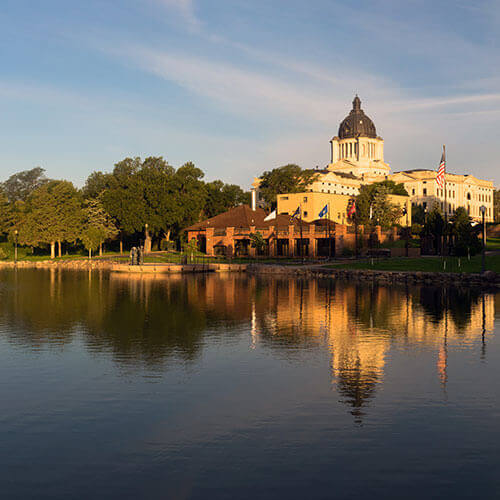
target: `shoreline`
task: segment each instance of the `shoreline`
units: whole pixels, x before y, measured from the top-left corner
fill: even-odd
[[[360,283],[375,283],[383,285],[402,284],[437,286],[478,287],[485,289],[500,289],[500,274],[488,270],[484,274],[475,273],[456,273],[409,271],[364,270],[354,269],[338,269],[319,266],[302,267],[250,264],[247,269],[247,273],[258,274],[270,274],[287,276],[335,279]]]
[[[316,265],[295,266],[291,265],[248,263],[250,264],[189,264],[149,263],[138,266],[132,266],[111,260],[99,260],[77,259],[71,260],[19,261],[15,263],[11,261],[0,261],[0,269],[55,269],[82,270],[101,269],[124,274],[163,274],[186,273],[231,272],[245,272],[256,275],[276,275],[305,278],[321,278],[368,283],[375,283],[383,285],[398,284],[416,284],[436,286],[461,286],[500,289],[500,274],[493,271],[487,271],[483,274],[477,273],[458,273],[444,272],[369,270],[365,269],[338,269]]]

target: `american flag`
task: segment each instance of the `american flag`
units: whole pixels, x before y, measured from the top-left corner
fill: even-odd
[[[352,217],[356,212],[356,205],[355,200],[352,200],[352,202],[349,208],[348,207],[348,212],[347,214],[349,218],[353,218]]]
[[[437,171],[436,182],[439,188],[443,190],[445,182],[446,162],[445,156],[445,152],[443,149],[443,151],[440,163]]]

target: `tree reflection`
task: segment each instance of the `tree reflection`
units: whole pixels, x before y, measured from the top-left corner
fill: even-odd
[[[0,272],[0,322],[7,327],[2,329],[11,342],[34,349],[47,345],[63,349],[78,337],[90,352],[110,354],[116,363],[132,366],[162,368],[170,362],[196,362],[209,338],[249,334],[249,345],[271,351],[299,363],[302,354],[312,349],[327,350],[331,361],[331,375],[337,391],[357,421],[361,421],[384,378],[388,352],[396,342],[403,345],[424,343],[436,349],[436,378],[445,384],[448,379],[448,347],[454,343],[479,340],[486,354],[487,332],[493,328],[496,296],[483,296],[473,289],[406,286],[378,286],[374,284],[356,284],[324,279],[315,280],[230,274],[226,275],[151,276],[110,274],[102,271],[72,272],[54,269],[6,271]]]

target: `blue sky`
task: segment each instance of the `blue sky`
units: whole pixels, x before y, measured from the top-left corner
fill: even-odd
[[[413,168],[437,168],[442,143],[447,145],[449,171],[473,174],[500,183],[498,146],[500,127],[500,1],[416,1],[252,0],[49,0],[41,1],[2,0],[0,8],[0,181],[16,171],[41,165],[52,178],[68,178],[80,186],[92,170],[110,171],[115,163],[126,156],[163,155],[174,167],[191,160],[205,171],[208,179],[218,178],[248,187],[253,177],[265,170],[294,161],[304,167],[325,166],[329,160],[329,141],[337,132],[339,123],[348,112],[356,92],[385,142],[385,157],[394,171]]]

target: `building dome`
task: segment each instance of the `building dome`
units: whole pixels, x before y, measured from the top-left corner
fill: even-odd
[[[377,137],[376,130],[374,123],[364,112],[361,108],[361,101],[357,95],[356,95],[353,101],[353,108],[345,119],[341,123],[339,127],[338,136],[341,139],[364,137],[375,138]]]

